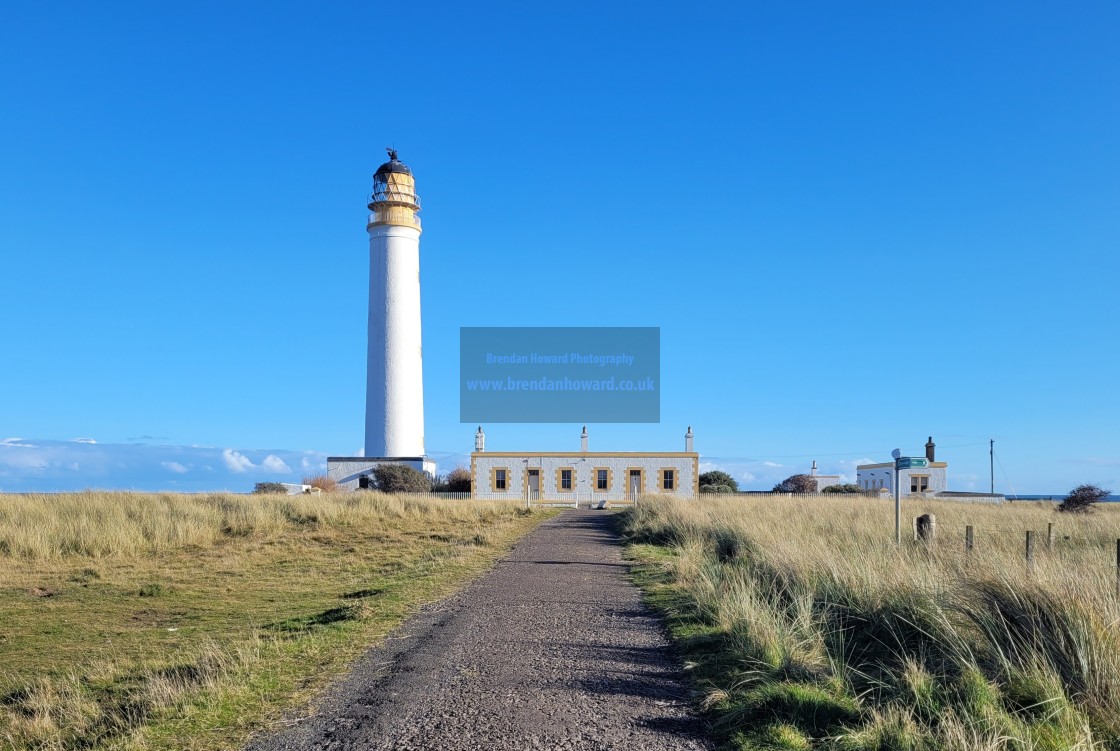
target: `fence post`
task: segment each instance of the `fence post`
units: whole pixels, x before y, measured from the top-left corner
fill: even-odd
[[[1117,595],[1120,596],[1120,539],[1117,540],[1116,563],[1116,567],[1117,578],[1116,583]]]
[[[1035,534],[1034,531],[1027,531],[1026,534],[1025,553],[1028,566],[1033,566],[1034,556],[1034,538]]]
[[[919,518],[914,516],[912,524],[913,540],[916,542],[919,538]]]
[[[965,545],[966,553],[971,553],[974,546],[973,525],[967,525],[965,532]]]
[[[1047,549],[1048,551],[1052,550],[1054,541],[1054,527],[1053,523],[1048,523],[1047,536]]]

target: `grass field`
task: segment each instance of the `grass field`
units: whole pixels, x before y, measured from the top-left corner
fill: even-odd
[[[744,749],[925,750],[1023,750],[1120,749],[1120,600],[1116,592],[1116,541],[1120,536],[1120,508],[1106,507],[1089,516],[1057,514],[1050,503],[1016,503],[999,506],[929,501],[904,501],[904,520],[922,513],[936,513],[939,538],[933,545],[906,540],[900,550],[893,545],[893,504],[861,498],[798,499],[755,497],[680,503],[651,500],[623,513],[632,556],[645,564],[635,573],[653,603],[669,614],[672,632],[685,653],[720,738],[728,747]],[[1025,563],[1025,530],[1041,532],[1033,566]],[[965,553],[965,525],[975,527],[975,548]],[[1046,550],[1047,523],[1055,523],[1056,545]]]
[[[529,512],[512,504],[405,500],[370,493],[299,496],[185,495],[91,492],[74,494],[0,496],[0,749],[235,749],[250,731],[302,702],[423,603],[443,597],[489,566],[519,537],[552,512]]]

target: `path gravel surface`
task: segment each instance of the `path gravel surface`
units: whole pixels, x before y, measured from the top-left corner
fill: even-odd
[[[639,590],[629,582],[610,512],[571,509],[546,522],[520,542],[495,568],[463,591],[413,617],[381,647],[370,651],[315,704],[312,716],[287,720],[283,729],[256,736],[248,751],[375,749],[423,750],[496,749],[710,749],[703,723],[692,713],[681,671],[656,616],[642,604]]]

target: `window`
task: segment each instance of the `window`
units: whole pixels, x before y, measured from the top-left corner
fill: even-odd
[[[657,471],[657,485],[653,486],[661,491],[666,491],[671,492],[676,490],[676,470],[665,467]]]
[[[607,491],[610,489],[611,473],[610,468],[595,468],[595,491]]]
[[[509,473],[507,468],[491,468],[491,486],[494,491],[507,491],[509,486]]]
[[[558,468],[556,474],[557,481],[556,484],[557,490],[561,492],[572,492],[574,488],[574,470],[571,468]]]
[[[911,488],[910,492],[913,494],[919,494],[928,492],[929,486],[929,477],[922,475],[911,475],[910,480],[911,484]]]

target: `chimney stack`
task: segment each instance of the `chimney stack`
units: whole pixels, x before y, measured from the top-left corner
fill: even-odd
[[[690,453],[694,452],[693,443],[693,433],[691,427],[692,426],[688,426],[687,432],[685,438],[685,451]]]
[[[815,460],[813,460],[812,465],[810,472],[810,476],[816,476],[817,472],[817,464]]]
[[[581,438],[581,452],[586,453],[588,452],[588,432],[585,424],[582,429]]]
[[[925,451],[927,460],[931,463],[935,461],[935,445],[932,440],[932,436],[930,436],[926,445],[925,446]]]
[[[475,448],[476,452],[485,452],[485,435],[481,426],[479,426],[475,438]]]

